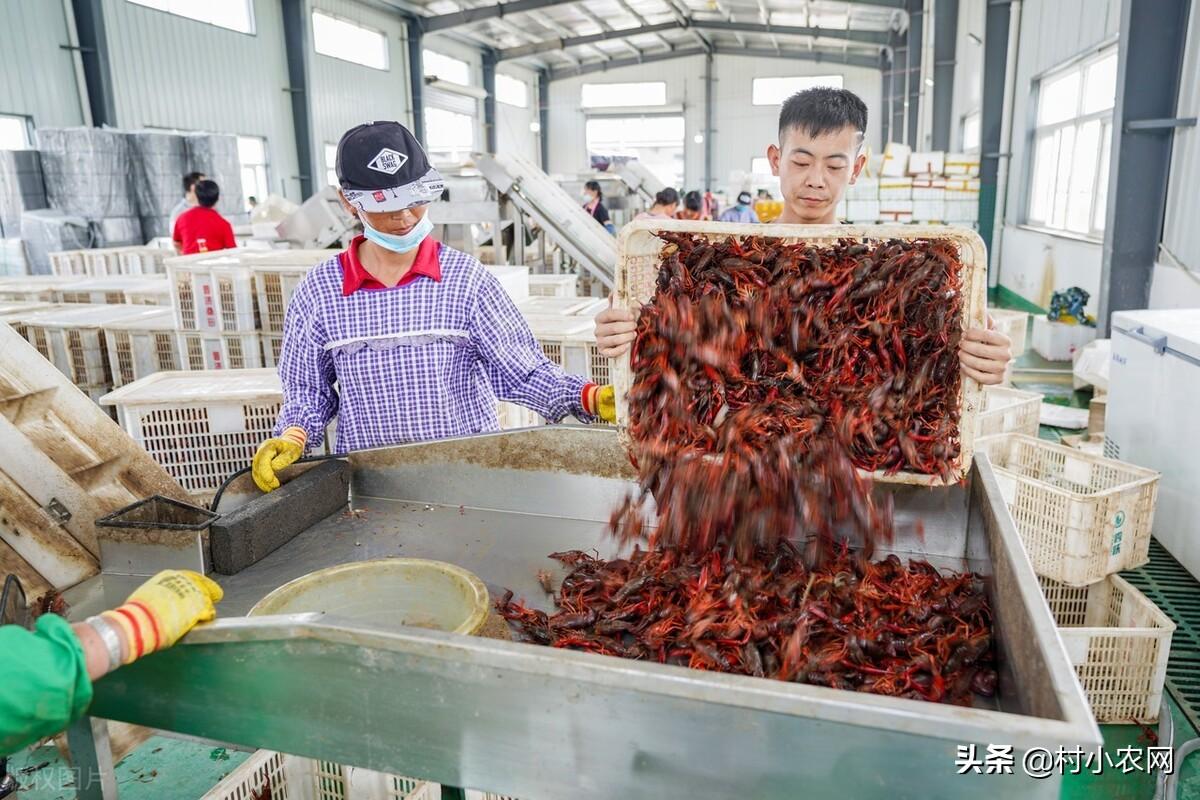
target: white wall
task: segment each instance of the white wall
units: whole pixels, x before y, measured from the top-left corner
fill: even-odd
[[[1100,284],[1101,244],[1020,228],[1024,215],[1024,197],[1031,165],[1030,101],[1037,76],[1114,40],[1120,15],[1120,0],[1026,0],[1022,3],[1019,46],[1012,117],[1011,157],[1004,224],[998,231],[1000,255],[999,283],[1036,303],[1044,302],[1041,291],[1046,253],[1050,254],[1054,266],[1053,289],[1077,285],[1091,293],[1088,311],[1095,314]]]
[[[68,42],[67,26],[62,3],[45,0],[5,0],[0,5],[0,113],[27,116],[39,127],[61,127],[82,125],[84,121],[71,52],[59,46]]]
[[[713,190],[727,189],[731,171],[749,171],[752,158],[764,156],[768,145],[777,140],[778,107],[752,106],[751,84],[753,77],[766,77],[844,74],[844,86],[860,95],[869,108],[868,143],[878,151],[881,126],[881,80],[879,70],[828,63],[720,55],[714,60]],[[704,145],[693,142],[693,136],[704,129],[704,57],[693,57],[623,68],[555,81],[550,85],[550,171],[554,173],[573,174],[588,170],[584,116],[579,106],[583,83],[628,82],[658,80],[667,82],[667,105],[684,107],[685,127],[684,150],[684,180],[686,189],[701,187],[704,177]]]

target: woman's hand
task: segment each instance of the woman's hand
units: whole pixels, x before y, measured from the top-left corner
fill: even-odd
[[[1012,360],[1011,341],[1006,335],[996,330],[975,328],[965,331],[961,340],[959,350],[960,366],[964,375],[974,379],[982,385],[996,385],[1002,383],[1006,369]],[[992,322],[989,318],[989,329]]]

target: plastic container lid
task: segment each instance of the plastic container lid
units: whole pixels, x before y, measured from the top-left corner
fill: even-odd
[[[199,403],[277,399],[282,397],[282,385],[276,370],[267,368],[184,371],[166,371],[154,373],[117,389],[99,398],[102,405],[135,404]]]

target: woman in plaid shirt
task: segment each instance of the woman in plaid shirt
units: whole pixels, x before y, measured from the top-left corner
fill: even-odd
[[[253,463],[253,478],[264,492],[279,487],[277,472],[297,460],[306,448],[320,444],[329,421],[337,417],[337,453],[498,430],[497,399],[519,403],[556,422],[570,415],[585,421],[616,421],[613,391],[567,373],[546,358],[518,310],[494,276],[474,258],[433,240],[426,206],[443,194],[443,180],[411,133],[397,122],[374,122],[349,130],[338,143],[336,167],[344,206],[361,220],[365,231],[345,251],[314,268],[298,286],[288,307],[279,369],[285,395],[274,437],[261,444]]]

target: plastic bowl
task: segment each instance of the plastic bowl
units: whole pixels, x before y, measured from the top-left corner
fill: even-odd
[[[471,635],[477,633],[487,620],[490,606],[489,593],[481,580],[470,572],[453,564],[426,559],[396,558],[349,563],[316,571],[282,585],[260,600],[250,611],[250,616],[276,615],[318,612],[374,627],[393,628],[399,625],[432,629]]]

